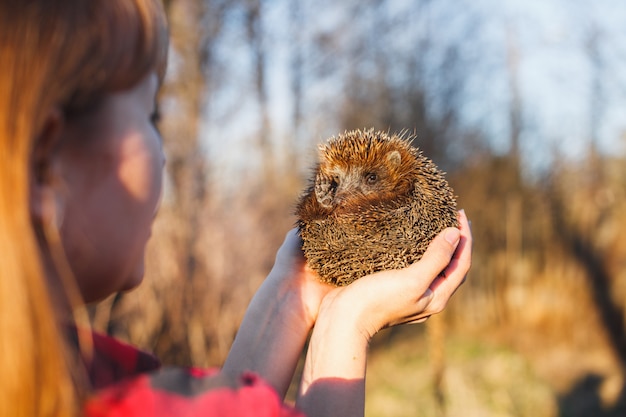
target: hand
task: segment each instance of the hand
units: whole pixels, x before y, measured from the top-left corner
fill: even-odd
[[[425,321],[431,315],[441,312],[458,287],[462,284],[471,265],[471,251],[472,239],[469,224],[465,214],[462,210],[459,214],[460,229],[447,228],[434,238],[421,260],[404,269],[384,271],[364,277],[345,287],[338,288],[327,296],[322,307],[324,314],[332,309],[336,320],[352,316],[358,329],[368,340],[382,328],[399,324]]]
[[[267,278],[279,289],[282,294],[293,294],[298,301],[301,318],[310,330],[316,321],[321,302],[325,296],[335,288],[334,286],[321,282],[318,276],[307,264],[301,249],[302,242],[295,228],[288,232],[283,243],[277,253],[274,267]]]
[[[459,214],[460,229],[448,228],[434,238],[420,261],[404,269],[384,271],[361,278],[345,287],[336,288],[329,292],[323,300],[310,341],[298,397],[298,407],[311,417],[331,415],[362,416],[364,411],[365,376],[368,346],[371,339],[382,328],[399,324],[423,321],[431,315],[442,311],[450,298],[463,281],[470,267],[472,239],[468,221],[463,210]]]

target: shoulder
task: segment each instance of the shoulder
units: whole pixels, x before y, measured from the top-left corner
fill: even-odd
[[[67,326],[66,333],[69,343],[79,354],[84,366],[91,385],[95,389],[101,389],[127,378],[158,370],[161,366],[160,361],[153,355],[107,335],[97,333],[87,329],[80,329],[73,326]],[[83,346],[82,344],[88,342]]]
[[[285,405],[279,396],[271,387],[255,374],[247,373],[241,376],[238,381],[224,381],[217,370],[209,370],[170,368],[154,374],[147,374],[121,382],[98,392],[85,403],[85,417],[126,417],[143,416],[147,417],[192,416],[230,416],[300,417],[304,417],[301,413]]]

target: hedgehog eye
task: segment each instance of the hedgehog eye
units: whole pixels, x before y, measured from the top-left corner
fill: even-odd
[[[373,173],[367,173],[365,177],[367,185],[368,184],[374,184],[378,179],[378,178],[377,174],[372,172]]]

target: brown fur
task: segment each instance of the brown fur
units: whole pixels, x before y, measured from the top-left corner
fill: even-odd
[[[309,186],[299,201],[296,212],[300,234],[303,240],[303,249],[310,266],[318,273],[323,281],[338,285],[346,285],[364,275],[386,269],[404,267],[419,259],[432,238],[445,227],[457,225],[456,204],[453,194],[442,174],[432,162],[423,156],[419,150],[410,145],[409,139],[394,135],[390,135],[372,130],[351,131],[330,139],[326,144],[320,146],[320,158]]]

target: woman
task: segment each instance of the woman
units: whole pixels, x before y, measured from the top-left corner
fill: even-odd
[[[0,254],[0,327],[2,334],[0,341],[0,415],[20,416],[205,415],[297,415],[301,413],[281,403],[307,338],[313,328],[297,407],[307,415],[363,415],[366,349],[371,337],[383,327],[422,320],[442,310],[470,267],[471,237],[466,217],[460,212],[460,229],[446,229],[433,242],[421,261],[408,268],[364,277],[348,287],[334,288],[321,284],[304,263],[297,234],[291,230],[278,253],[272,271],[252,300],[227,360],[220,372],[161,368],[156,358],[111,339],[78,329],[73,325],[82,305],[137,286],[142,281],[144,250],[159,202],[164,158],[159,135],[152,123],[155,97],[166,67],[167,33],[162,7],[157,0],[0,0]]]

